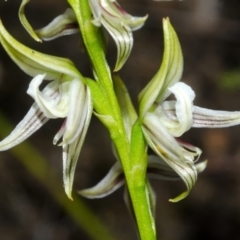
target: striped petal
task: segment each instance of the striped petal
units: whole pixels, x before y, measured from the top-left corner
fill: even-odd
[[[91,118],[93,105],[92,107],[92,101],[90,93],[91,92],[87,89],[86,99],[87,109],[86,113],[82,119],[84,122],[80,130],[80,133],[77,129],[78,134],[73,141],[69,144],[63,144],[63,173],[64,188],[67,195],[71,200],[72,198],[72,189],[74,177],[75,170],[77,163],[78,158],[84,141]],[[79,108],[78,109],[82,114],[84,110]],[[63,136],[63,143],[64,143],[64,134]],[[66,127],[66,132],[68,131]]]
[[[69,91],[69,101],[67,117],[66,124],[66,131],[64,132],[63,139],[63,143],[65,144],[69,144],[75,140],[82,130],[85,124],[86,119],[91,104],[90,101],[90,94],[88,88],[78,79],[74,79],[71,83]]]
[[[129,26],[122,23],[115,17],[114,17],[110,15],[107,17],[103,16],[101,22],[103,25],[107,30],[112,37],[116,44],[117,48],[117,59],[114,71],[116,71],[120,70],[126,61],[129,56],[133,46],[133,37],[131,29]]]
[[[23,119],[16,127],[11,133],[10,135],[0,142],[0,151],[8,150],[9,149],[19,144],[29,137],[40,128],[49,120],[41,110],[38,106],[37,103],[34,103],[26,115]],[[55,82],[51,82],[44,88],[42,92],[43,96],[51,98],[54,100],[58,97],[58,94]]]
[[[75,15],[72,9],[69,8],[62,14],[57,17],[51,22],[46,26],[42,28],[35,31],[36,34],[42,39],[46,41],[52,40],[62,36],[69,35],[79,32],[79,29]]]
[[[146,20],[148,16],[142,17],[134,17],[124,11],[116,1],[106,0],[89,0],[90,5],[94,18],[93,23],[97,26],[103,25],[112,37],[115,42],[117,46],[117,59],[114,71],[120,70],[126,61],[129,56],[133,46],[133,38],[132,31],[141,28]]]
[[[45,115],[49,118],[62,118],[67,116],[69,97],[69,90],[70,82],[65,82],[61,84],[59,84],[56,80],[55,83],[56,87],[57,87],[59,92],[59,96],[58,99],[54,99],[50,97],[43,94],[39,89],[39,87],[45,77],[45,75],[37,75],[31,82],[27,91],[28,94],[35,100],[39,107]]]
[[[186,155],[185,152],[186,150],[182,148],[174,138],[168,131],[161,123],[156,115],[147,113],[144,119],[143,126],[143,131],[149,146],[151,147],[153,151],[171,167],[182,179],[187,187],[187,191],[175,198],[169,201],[175,202],[179,201],[187,196],[194,185],[197,179],[197,171],[194,165],[194,159],[189,159],[189,155]]]
[[[229,112],[231,111],[226,111],[212,110],[194,106],[193,113],[193,123],[192,127],[199,128],[219,128],[235,126],[240,124],[240,113],[239,111],[235,111]]]

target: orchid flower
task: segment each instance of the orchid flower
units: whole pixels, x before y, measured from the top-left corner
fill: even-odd
[[[164,37],[164,54],[162,63],[160,69],[151,81],[139,95],[140,105],[140,116],[142,119],[142,129],[148,144],[152,150],[174,170],[183,180],[187,187],[187,191],[170,201],[175,202],[180,200],[187,196],[197,179],[197,171],[195,163],[199,158],[201,154],[201,150],[197,147],[191,145],[176,138],[181,136],[192,127],[206,128],[227,127],[240,124],[240,112],[232,112],[211,110],[198,107],[193,104],[195,93],[187,84],[178,81],[181,79],[183,70],[183,59],[180,45],[176,34],[168,19],[163,19]],[[175,101],[167,101],[166,99],[172,93],[176,99]]]
[[[40,29],[36,30],[34,30],[28,21],[25,15],[25,8],[26,4],[30,2],[30,0],[22,0],[22,2],[19,9],[19,19],[23,26],[33,39],[39,42],[52,40],[59,37],[72,34],[79,32],[79,30],[76,18],[74,13],[72,9],[68,8],[65,12],[54,19],[46,26]]]
[[[81,195],[87,198],[102,198],[109,195],[115,191],[123,185],[124,185],[125,181],[124,173],[120,162],[118,154],[114,146],[113,147],[113,153],[117,161],[110,170],[104,178],[97,184],[93,187],[79,191],[77,192]],[[137,119],[137,115],[131,102],[130,97],[124,84],[119,76],[114,76],[114,84],[117,98],[121,108],[125,127],[129,141],[130,141],[133,127]],[[147,156],[147,177],[162,180],[177,180],[181,179],[174,169],[165,162],[162,157],[151,155]],[[205,168],[207,164],[207,161],[203,161],[203,162],[195,164],[194,169],[196,169],[196,172],[202,172]],[[126,203],[131,211],[131,202],[129,199],[128,193],[129,192],[125,191],[124,198]],[[190,149],[195,151],[200,155],[201,150],[190,145],[182,143]],[[148,183],[148,188],[149,194],[151,199],[155,199],[155,195],[151,187]],[[196,155],[194,153],[189,153],[189,158]],[[153,216],[154,214],[154,202],[156,201],[153,200],[153,206],[150,207],[153,209]],[[186,153],[187,156],[187,150]]]
[[[50,119],[60,118],[64,119],[62,126],[55,136],[53,142],[55,145],[62,137],[62,141],[58,145],[63,147],[63,178],[65,191],[68,197],[72,199],[71,193],[72,189],[74,174],[77,162],[80,152],[89,124],[92,112],[92,103],[90,91],[84,82],[84,79],[74,66],[70,60],[47,55],[40,53],[28,48],[20,43],[11,36],[0,22],[0,42],[14,62],[26,73],[34,77],[30,83],[27,93],[33,98],[35,102],[21,122],[15,128],[10,135],[0,142],[0,151],[4,151],[17,145],[29,137],[41,127]],[[39,88],[43,80],[52,80],[41,92]]]
[[[133,37],[132,32],[141,28],[146,20],[148,16],[142,17],[134,17],[129,14],[118,4],[116,0],[89,0],[89,2],[94,18],[95,19],[91,22],[99,28],[102,24],[113,38],[117,46],[117,59],[114,71],[120,70],[129,56],[133,46]],[[22,0],[22,2],[19,11],[19,17],[22,24],[28,32],[36,41],[40,42],[43,40],[47,41],[52,40],[58,37],[66,35],[73,34],[79,31],[76,18],[74,13],[72,9],[68,9],[62,14],[57,17],[50,23],[46,26],[38,30],[34,30],[27,20],[25,16],[24,10],[26,5],[30,0]]]
[[[142,91],[139,96],[140,110],[140,118],[142,122],[142,130],[149,147],[155,152],[158,157],[154,156],[148,156],[147,176],[161,179],[174,180],[179,178],[183,180],[187,188],[186,191],[170,201],[175,202],[179,201],[187,196],[189,192],[196,182],[198,173],[204,170],[207,162],[196,163],[200,157],[202,150],[177,138],[181,136],[192,127],[208,128],[227,127],[240,124],[240,112],[215,111],[194,106],[193,102],[195,98],[195,94],[191,87],[180,81],[183,70],[183,59],[180,45],[176,34],[168,19],[163,19],[164,39],[164,54],[163,61],[159,70],[154,77]],[[107,175],[95,186],[91,188],[78,191],[83,196],[89,198],[99,198],[107,196],[124,184],[124,176],[121,165],[118,161],[111,169]],[[116,92],[121,108],[125,127],[129,140],[131,139],[131,130],[138,117],[132,105],[124,85],[118,77],[115,81]],[[165,100],[172,94],[175,96],[176,100],[172,101]],[[118,160],[119,158],[115,152],[115,156]]]
[[[93,24],[99,27],[102,24],[113,38],[117,46],[117,60],[114,71],[120,70],[130,54],[133,44],[133,40],[132,31],[137,30],[142,27],[148,16],[142,17],[134,17],[129,14],[118,4],[116,0],[89,0],[90,6],[94,17]]]

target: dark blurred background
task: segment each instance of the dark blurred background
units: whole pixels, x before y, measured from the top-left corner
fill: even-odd
[[[149,16],[144,28],[134,33],[135,44],[130,57],[120,73],[130,92],[135,104],[137,104],[137,95],[156,72],[161,61],[163,48],[161,18],[168,16],[178,34],[182,47],[185,63],[183,80],[193,88],[196,94],[195,104],[207,108],[223,110],[240,110],[240,0],[200,0],[156,2],[149,0],[120,0],[120,4],[132,15],[144,16],[147,12]],[[184,200],[176,204],[170,203],[168,199],[174,197],[185,189],[182,182],[151,181],[157,196],[157,224],[158,238],[162,240],[191,240],[206,239],[217,240],[240,240],[240,127],[226,129],[193,129],[184,135],[183,139],[203,149],[202,160],[209,159],[207,169],[200,175],[196,185],[189,196]],[[47,160],[50,169],[44,176],[45,183],[26,169],[17,156],[8,151],[0,153],[0,240],[60,240],[91,239],[80,223],[74,220],[66,209],[54,197],[46,183],[63,191],[62,184],[62,169],[61,148],[52,145],[52,139],[63,121],[51,120],[28,140]],[[85,76],[91,76],[91,69],[78,34],[61,38],[51,42],[37,43],[29,37],[19,22],[17,13],[21,1],[0,0],[0,16],[5,26],[11,34],[21,42],[39,51],[50,54],[71,58]],[[109,135],[105,128],[93,117],[75,174],[74,191],[94,185],[104,176],[115,161],[111,151]],[[31,78],[22,72],[10,59],[0,46],[0,111],[15,125],[21,120],[32,104],[32,100],[26,93]],[[123,201],[123,189],[105,198],[97,200],[89,200],[76,197],[85,203],[112,233],[114,240],[129,240],[137,239],[135,227]],[[51,0],[47,1],[32,1],[26,8],[27,17],[34,28],[43,27],[56,16],[64,12],[67,6],[66,1]],[[115,65],[116,54],[115,46],[109,37],[108,58],[111,66]],[[34,167],[35,155],[28,159]],[[99,234],[99,240],[103,240]]]

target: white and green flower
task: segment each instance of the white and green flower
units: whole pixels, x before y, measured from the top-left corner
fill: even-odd
[[[9,34],[0,21],[0,41],[2,45],[14,62],[27,74],[34,77],[30,83],[27,93],[33,98],[35,102],[21,122],[15,128],[10,135],[0,142],[0,151],[4,151],[17,145],[29,137],[41,127],[50,119],[60,118],[64,119],[62,126],[55,136],[53,142],[55,145],[62,138],[60,145],[63,149],[63,176],[65,192],[70,199],[73,197],[71,195],[75,169],[82,145],[88,128],[92,113],[92,101],[90,91],[84,82],[84,78],[77,70],[74,65],[70,60],[62,58],[47,55],[28,48],[17,41]],[[44,80],[52,80],[41,92],[39,87]]]
[[[157,156],[148,156],[147,172],[147,176],[160,179],[171,180],[182,179],[188,190],[170,201],[175,202],[179,201],[187,196],[197,180],[197,175],[205,169],[207,161],[196,163],[200,157],[202,150],[177,138],[181,136],[191,128],[214,128],[234,126],[240,124],[240,111],[232,112],[211,110],[194,106],[193,102],[195,97],[194,91],[186,83],[179,82],[182,76],[183,68],[183,58],[179,41],[175,32],[168,19],[163,19],[164,39],[164,55],[162,63],[159,70],[150,82],[142,91],[139,96],[140,111],[139,112],[139,118],[142,124],[142,130],[148,145],[155,152]],[[99,198],[107,196],[125,183],[123,170],[119,161],[111,169],[107,175],[94,187],[80,191],[78,192],[83,196],[90,198]],[[125,128],[130,142],[134,122],[135,123],[138,117],[131,103],[130,98],[121,80],[117,77],[114,82],[117,96],[121,107]],[[172,94],[175,96],[176,100],[166,100]],[[149,192],[153,192],[149,184]],[[118,159],[117,152],[114,156]]]
[[[176,138],[181,136],[192,127],[206,128],[227,127],[240,124],[240,112],[215,111],[194,106],[193,102],[195,97],[194,91],[186,83],[179,82],[182,76],[183,68],[183,59],[180,44],[176,34],[168,19],[163,19],[164,39],[164,54],[162,63],[160,69],[149,83],[140,94],[139,98],[140,104],[140,116],[142,120],[142,128],[149,147],[174,170],[183,180],[187,187],[187,191],[171,201],[176,202],[187,196],[189,192],[194,185],[197,179],[197,171],[195,163],[199,158],[201,154],[201,149],[181,141]],[[171,93],[176,97],[176,101],[170,101],[166,100]]]
[[[117,60],[114,71],[117,71],[121,69],[131,52],[133,45],[133,38],[132,31],[137,30],[142,27],[148,16],[142,17],[134,17],[129,14],[123,9],[121,7],[116,0],[89,0],[90,5],[94,18],[93,23],[97,26],[103,25],[112,37],[117,45]]]

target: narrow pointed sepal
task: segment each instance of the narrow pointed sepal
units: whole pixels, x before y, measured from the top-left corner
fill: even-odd
[[[28,21],[25,15],[25,8],[26,4],[30,2],[30,0],[22,0],[22,2],[19,9],[19,18],[21,23],[26,30],[34,40],[38,42],[42,42],[42,41],[35,32],[34,30]]]
[[[87,107],[82,109],[79,110],[81,110],[83,115],[81,116],[82,118],[83,124],[79,124],[81,125],[81,130],[77,129],[78,135],[73,137],[69,144],[63,144],[63,176],[64,188],[66,193],[70,200],[71,198],[72,200],[72,189],[75,171],[79,155],[86,135],[88,127],[89,126],[92,114],[92,108],[93,110],[91,95],[89,90],[87,87],[86,92],[87,90],[85,97],[86,95],[85,103]],[[63,136],[63,143],[65,142],[64,139],[64,133]],[[67,133],[67,129],[66,127],[66,131]]]
[[[69,35],[79,32],[79,29],[75,15],[72,9],[68,8],[65,12],[57,17],[51,22],[46,26],[42,28],[35,31],[38,36],[45,41],[47,41],[55,39],[62,36]]]
[[[39,74],[46,74],[45,77],[46,80],[71,80],[75,78],[83,79],[82,77],[74,65],[73,62],[68,59],[52,56],[38,52],[25,46],[12,37],[7,31],[0,20],[0,41],[2,45],[8,54],[12,59],[24,72],[33,77]]]
[[[113,167],[112,167],[108,173],[98,184],[91,188],[78,191],[79,194],[87,198],[93,199],[96,198],[102,198],[109,195],[115,191],[123,185],[125,181],[124,176],[122,169],[122,168],[119,162],[116,162]]]
[[[140,117],[143,117],[146,112],[152,107],[154,103],[159,103],[163,101],[167,97],[171,94],[168,88],[172,86],[179,81],[182,75],[183,67],[183,58],[180,44],[177,35],[170,22],[168,18],[163,19],[164,43],[164,51],[162,63],[158,71],[153,78],[144,89],[140,92],[139,96],[140,110]]]

